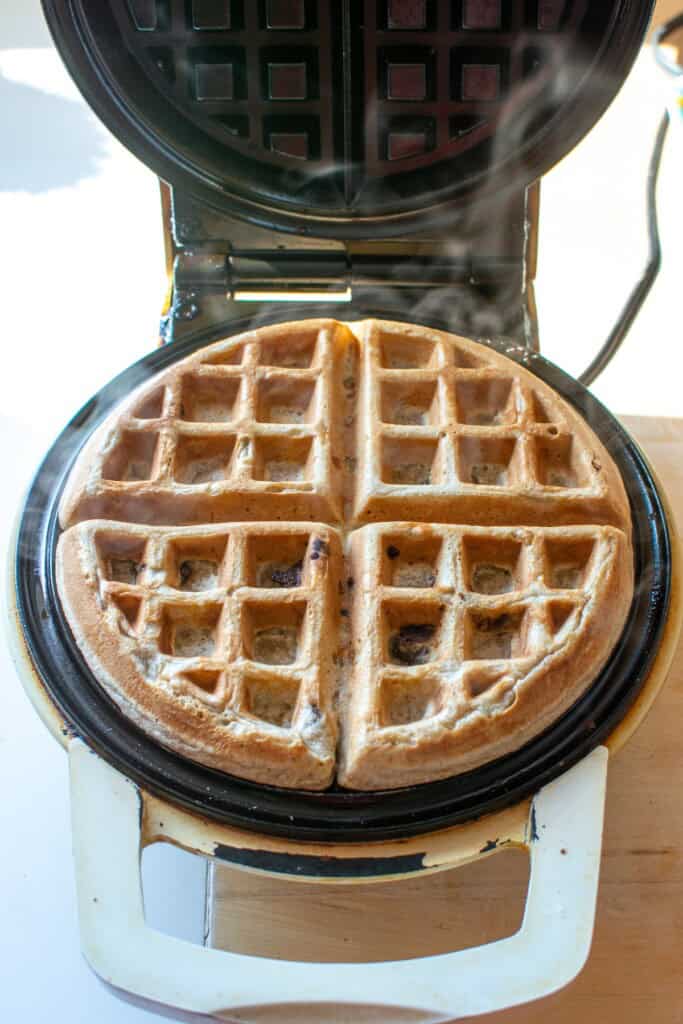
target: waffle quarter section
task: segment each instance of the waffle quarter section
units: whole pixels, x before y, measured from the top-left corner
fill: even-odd
[[[627,616],[633,584],[629,542],[622,532],[611,527],[519,528],[440,526],[395,523],[363,528],[353,534],[351,553],[354,583],[353,624],[356,656],[346,702],[339,779],[343,786],[372,790],[420,783],[461,773],[518,748],[569,708],[584,692],[607,657]]]
[[[260,782],[319,790],[331,784],[335,768],[336,714],[332,705],[334,644],[342,554],[338,533],[318,524],[258,524],[172,529],[91,520],[68,531],[60,538],[57,559],[59,591],[74,634],[100,684],[127,716],[161,742],[208,766]]]

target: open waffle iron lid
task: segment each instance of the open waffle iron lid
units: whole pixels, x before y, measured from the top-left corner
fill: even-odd
[[[652,6],[649,0],[370,0],[76,0],[42,0],[57,45],[84,94],[104,123],[163,179],[216,208],[267,227],[339,238],[385,237],[461,216],[478,200],[528,185],[574,147],[610,103],[637,52]]]
[[[403,837],[444,827],[508,806],[535,791],[579,761],[615,729],[642,689],[656,658],[670,604],[671,554],[667,523],[655,483],[636,446],[614,418],[578,383],[535,353],[505,351],[551,387],[589,423],[621,473],[631,512],[636,588],[623,632],[602,671],[583,695],[545,731],[510,754],[450,778],[394,790],[364,792],[333,787],[320,792],[289,790],[241,779],[191,761],[164,747],[118,710],[94,676],[74,638],[58,593],[56,549],[60,534],[59,508],[65,482],[82,446],[121,399],[153,375],[225,335],[225,327],[215,328],[153,353],[105,387],[67,427],[48,454],[30,490],[19,530],[16,569],[18,618],[36,674],[67,724],[124,774],[151,791],[206,816],[261,832],[314,841],[362,841]],[[231,323],[231,332],[247,331],[253,324],[249,321]],[[329,316],[329,307],[305,311]],[[352,310],[352,320],[364,311]]]

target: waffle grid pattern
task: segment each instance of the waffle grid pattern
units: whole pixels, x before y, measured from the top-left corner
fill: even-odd
[[[210,764],[263,781],[320,788],[332,780],[339,717],[339,783],[366,790],[450,775],[459,756],[470,768],[552,713],[568,708],[603,662],[627,612],[632,582],[627,502],[617,471],[595,437],[547,386],[484,347],[427,329],[374,321],[350,325],[325,320],[269,327],[209,347],[174,366],[139,392],[93,437],[67,485],[60,513],[71,570],[66,575],[71,616],[97,623],[104,603],[109,638],[130,657],[119,681],[123,694],[154,723],[160,701],[168,737],[178,730],[201,751],[211,730]],[[88,573],[72,570],[86,543]]]
[[[544,74],[567,57],[566,46],[586,13],[586,0],[365,0],[349,5],[350,40],[342,54],[343,6],[311,0],[119,0],[113,6],[118,25],[130,49],[164,91],[171,90],[177,104],[218,142],[273,165],[318,175],[322,169],[343,168],[343,190],[347,204],[370,181],[457,155],[487,142],[501,116],[526,103],[543,88]],[[350,108],[345,112],[342,90],[334,85],[342,74],[356,87]]]
[[[133,0],[115,6],[119,26],[135,53],[142,53],[154,78],[161,77],[164,89],[171,87],[177,100],[195,118],[200,116],[206,129],[218,140],[251,155],[258,151],[260,159],[295,168],[305,163],[311,173],[336,162],[334,123],[338,120],[332,88],[333,5],[309,0],[263,0]]]
[[[297,731],[318,718],[329,699],[322,682],[325,676],[324,630],[334,611],[332,580],[341,557],[336,536],[318,526],[289,526],[278,535],[258,527],[218,527],[207,536],[206,532],[94,524],[89,529],[97,563],[102,599],[118,609],[121,628],[139,642],[142,654],[161,655],[163,663],[154,665],[151,682],[169,681],[175,692],[196,698],[218,715],[245,718]],[[286,563],[273,563],[273,548]]]
[[[340,516],[337,457],[332,455],[335,350],[333,330],[305,331],[286,346],[254,339],[225,349],[193,367],[142,400],[122,422],[117,437],[102,465],[97,490],[104,500],[109,496],[172,495],[176,500],[184,494],[189,504],[188,516],[199,516],[199,521],[211,521],[211,514],[202,501],[224,502],[230,518],[275,518],[290,514],[294,494],[296,519],[338,520]]]
[[[400,507],[409,499],[413,519],[442,518],[438,502],[447,503],[455,522],[461,509],[453,503],[455,498],[494,501],[500,496],[514,513],[514,503],[552,494],[565,506],[606,497],[598,463],[574,444],[573,434],[559,408],[521,382],[452,345],[391,333],[375,326],[365,341],[363,380],[364,396],[362,407],[364,445],[360,456],[366,469],[356,503],[356,521],[404,518]]]
[[[396,0],[378,4],[373,0],[365,0],[364,63],[366,94],[376,93],[378,101],[366,110],[365,142],[368,171],[374,177],[419,167],[436,152],[439,158],[464,151],[489,137],[513,96],[528,93],[532,78],[558,59],[553,44],[554,33],[574,26],[583,13],[584,4],[557,0],[458,0],[448,3]]]
[[[358,564],[362,565],[363,599],[357,604],[357,633],[373,638],[356,681],[355,701],[368,701],[368,720],[375,729],[411,724],[459,706],[460,717],[482,703],[503,705],[512,700],[513,685],[536,664],[541,653],[550,653],[565,629],[575,629],[589,596],[594,574],[614,556],[614,533],[582,526],[569,533],[548,529],[433,527],[387,524],[364,528],[354,535]],[[366,688],[365,699],[357,691]]]

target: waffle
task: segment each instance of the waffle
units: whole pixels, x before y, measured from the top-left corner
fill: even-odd
[[[621,634],[634,589],[629,506],[618,471],[596,435],[558,395],[529,372],[486,346],[425,328],[384,322],[306,321],[263,328],[202,350],[146,383],[107,419],[76,460],[61,502],[57,584],[69,624],[94,675],[122,711],[162,744],[196,761],[257,782],[315,791],[333,783],[364,790],[398,787],[456,775],[520,747],[568,709],[594,680]]]

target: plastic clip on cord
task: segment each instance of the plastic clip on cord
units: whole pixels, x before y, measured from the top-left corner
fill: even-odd
[[[619,349],[652,288],[661,267],[661,246],[659,230],[657,204],[657,186],[663,151],[670,121],[670,112],[666,110],[659,124],[650,160],[646,191],[646,202],[648,229],[649,257],[644,272],[634,288],[606,341],[594,359],[578,379],[584,386],[590,386],[603,371]],[[658,28],[654,36],[653,45],[656,62],[666,71],[677,78],[680,84],[678,106],[683,115],[683,67],[669,57],[664,43],[675,32],[683,28],[683,13]]]

